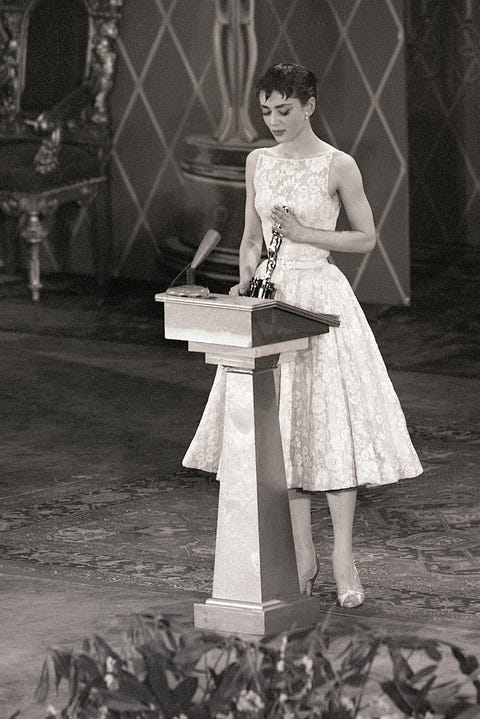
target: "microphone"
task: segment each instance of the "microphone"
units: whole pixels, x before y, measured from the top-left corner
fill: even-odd
[[[169,287],[166,291],[166,294],[178,296],[195,297],[205,297],[209,295],[208,288],[194,284],[194,271],[205,259],[217,245],[221,238],[220,234],[215,229],[208,229],[199,245],[195,254],[191,262],[184,268],[180,272],[174,279]],[[184,272],[187,272],[187,284],[182,286],[173,286],[176,281]]]
[[[209,229],[205,234],[190,264],[190,268],[193,270],[197,268],[217,245],[221,238],[219,232],[213,229]]]

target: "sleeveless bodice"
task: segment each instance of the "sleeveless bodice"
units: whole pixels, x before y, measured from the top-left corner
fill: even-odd
[[[312,312],[339,314],[340,325],[317,337],[310,338],[308,350],[297,353],[294,361],[281,363],[277,377],[278,413],[284,455],[287,486],[312,491],[338,490],[363,485],[379,485],[418,475],[423,470],[409,438],[404,416],[369,325],[347,279],[335,264],[328,262],[328,252],[311,244],[297,243],[284,239],[271,277],[275,290],[275,299]],[[259,151],[254,179],[255,207],[261,219],[266,245],[271,241],[272,228],[270,218],[274,204],[291,208],[302,223],[310,227],[334,231],[340,207],[339,197],[328,194],[329,171],[334,150],[303,160],[286,159],[275,156],[269,147]],[[185,466],[216,473],[222,460],[226,414],[232,405],[245,402],[239,393],[227,395],[229,371],[219,368],[201,423],[184,459]],[[256,270],[256,277],[262,277],[268,261],[264,260]],[[234,447],[236,441],[230,438],[228,446]]]
[[[338,195],[331,196],[328,191],[329,170],[334,149],[309,158],[299,159],[292,159],[275,156],[269,149],[262,149],[259,154],[254,177],[255,207],[261,219],[264,240],[268,248],[271,239],[272,225],[270,218],[271,211],[274,205],[286,206],[292,209],[301,223],[309,227],[330,230],[335,229],[340,207]],[[300,268],[304,264],[308,266],[326,261],[329,252],[310,244],[302,244],[283,239],[278,258],[278,263],[286,268],[290,265]]]

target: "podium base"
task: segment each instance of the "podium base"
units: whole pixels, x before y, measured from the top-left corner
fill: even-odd
[[[198,628],[230,634],[239,634],[263,636],[277,633],[291,629],[298,629],[316,624],[321,618],[319,599],[300,596],[289,600],[278,600],[262,603],[252,603],[210,598],[203,604],[194,603],[194,625]]]

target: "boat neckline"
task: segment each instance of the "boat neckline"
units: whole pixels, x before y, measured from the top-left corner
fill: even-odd
[[[285,157],[273,154],[270,150],[270,148],[263,148],[264,152],[270,156],[276,159],[288,160],[295,161],[301,161],[314,159],[322,156],[331,152],[337,151],[335,148],[331,148],[315,155],[304,157]]]

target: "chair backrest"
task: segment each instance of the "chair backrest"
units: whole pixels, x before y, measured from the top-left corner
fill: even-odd
[[[83,0],[39,0],[25,19],[28,23],[26,50],[21,59],[25,66],[19,68],[20,81],[19,88],[21,110],[39,113],[50,109],[82,84],[88,71],[89,18],[87,9]]]
[[[112,85],[116,55],[115,42],[118,21],[123,0],[0,0],[0,42],[2,46],[0,65],[0,116],[4,122],[16,123],[26,117],[35,118],[41,113],[50,111],[70,97],[87,82],[92,90],[89,106],[82,114],[83,120],[97,125],[109,125],[107,97]]]

